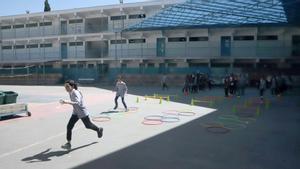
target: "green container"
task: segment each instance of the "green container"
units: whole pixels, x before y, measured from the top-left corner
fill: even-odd
[[[18,94],[16,92],[10,91],[5,91],[3,92],[5,96],[4,99],[4,104],[7,104],[16,103],[17,98]]]
[[[0,92],[0,105],[4,104],[5,96],[6,95],[2,92]]]

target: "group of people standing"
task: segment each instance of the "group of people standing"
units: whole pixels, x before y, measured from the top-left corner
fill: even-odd
[[[244,95],[245,93],[245,89],[247,84],[247,80],[245,76],[246,75],[241,74],[239,75],[229,74],[231,75],[227,76],[223,79],[224,89],[225,97],[234,96],[232,95],[237,95],[239,97]]]
[[[292,86],[292,81],[291,77],[273,75],[275,76],[270,76],[266,77],[262,76],[259,79],[255,84],[259,91],[259,95],[262,101],[263,101],[265,92],[265,90],[269,88],[271,92],[271,95],[275,95],[279,96],[288,89],[293,87]],[[241,74],[237,75],[231,74],[228,76],[226,76],[223,80],[225,97],[227,97],[235,95],[238,97],[243,96],[245,93],[245,89],[248,84],[248,79],[245,75]]]
[[[203,90],[207,87],[209,90],[210,88],[211,90],[213,81],[209,79],[208,75],[206,74],[196,73],[192,73],[194,74],[187,74],[185,77],[184,88],[183,86],[182,92],[185,93],[198,93],[198,91]]]

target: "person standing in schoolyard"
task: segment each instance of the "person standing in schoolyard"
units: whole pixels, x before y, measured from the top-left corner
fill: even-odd
[[[116,94],[114,101],[115,101],[115,105],[114,109],[117,109],[118,107],[118,98],[121,97],[123,105],[124,105],[125,111],[128,111],[128,109],[124,99],[125,95],[126,94],[128,89],[125,82],[122,81],[121,77],[119,77],[116,84],[115,88]]]
[[[66,81],[64,86],[70,97],[70,100],[60,100],[61,105],[62,104],[68,104],[73,106],[73,112],[71,117],[67,125],[67,143],[62,146],[62,148],[69,150],[71,149],[72,130],[76,122],[80,119],[81,119],[87,129],[90,129],[96,131],[97,133],[98,138],[101,138],[103,135],[103,128],[99,127],[92,123],[89,117],[89,113],[83,101],[83,97],[82,93],[78,90],[78,87],[76,83],[72,80],[67,80],[69,81]]]
[[[167,78],[166,74],[164,74],[161,79],[162,90],[163,90],[167,89],[168,91]]]
[[[266,88],[266,81],[262,76],[260,79],[258,89],[259,87],[260,99],[263,104],[264,98],[264,92]]]

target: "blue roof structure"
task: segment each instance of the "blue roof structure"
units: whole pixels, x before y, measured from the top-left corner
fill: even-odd
[[[270,24],[286,24],[288,20],[281,0],[187,0],[186,2],[174,5],[169,7],[155,15],[135,25],[131,26],[127,29],[132,31],[137,30],[148,30],[178,28],[212,27],[213,26],[232,26],[247,25]]]

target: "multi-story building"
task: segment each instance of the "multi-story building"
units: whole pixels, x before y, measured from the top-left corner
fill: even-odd
[[[4,68],[31,65],[42,65],[49,69],[74,70],[70,72],[66,71],[60,72],[67,78],[83,78],[88,77],[98,79],[100,74],[104,76],[112,76],[119,73],[139,74],[144,73],[190,73],[194,71],[221,75],[246,68],[250,70],[257,68],[284,69],[292,69],[299,66],[299,59],[300,29],[298,24],[289,24],[287,12],[282,2],[278,0],[270,1],[238,1],[188,0],[166,0],[162,1],[149,1],[138,3],[113,5],[76,9],[0,17],[1,28],[0,33],[0,67]]]

